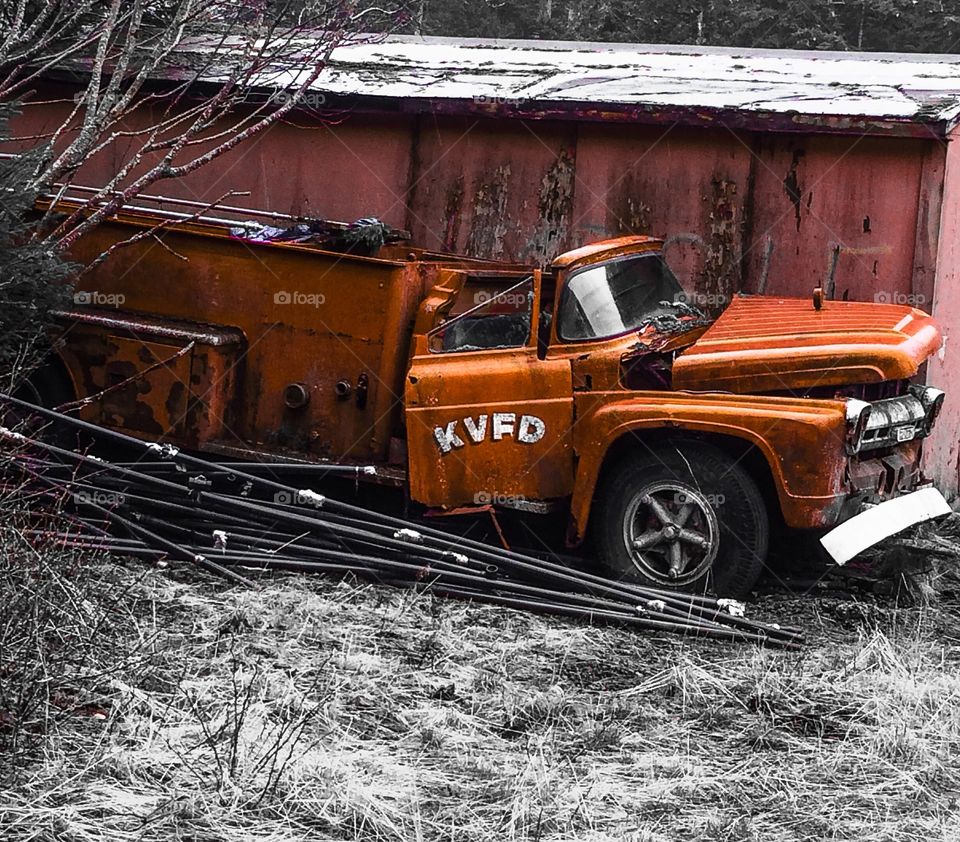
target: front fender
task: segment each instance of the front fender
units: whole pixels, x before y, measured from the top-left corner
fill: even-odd
[[[786,524],[799,528],[827,527],[837,520],[843,500],[847,459],[844,448],[846,426],[844,401],[748,396],[719,393],[634,393],[625,398],[622,391],[578,396],[574,446],[578,461],[571,506],[575,539],[584,537],[600,473],[613,447],[628,437],[636,438],[636,447],[644,447],[644,435],[648,433],[649,448],[664,447],[663,430],[738,439],[756,447],[769,467]]]

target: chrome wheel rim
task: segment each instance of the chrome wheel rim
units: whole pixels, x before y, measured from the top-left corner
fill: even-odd
[[[705,495],[695,488],[680,481],[672,480],[651,483],[640,489],[632,498],[627,508],[623,526],[623,536],[633,564],[644,577],[671,586],[683,585],[699,579],[713,564],[719,549],[719,523],[713,507]]]

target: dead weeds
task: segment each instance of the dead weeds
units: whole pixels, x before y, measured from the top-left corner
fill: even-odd
[[[102,643],[150,657],[97,660],[96,687],[106,719],[78,709],[48,721],[34,753],[5,765],[0,796],[0,826],[3,840],[420,840],[582,839],[677,840],[955,840],[960,792],[960,647],[939,633],[958,619],[950,603],[844,612],[840,601],[769,599],[762,609],[795,625],[799,617],[814,639],[803,653],[789,653],[596,628],[520,613],[320,578],[271,576],[255,592],[117,562],[94,561],[82,575],[111,583],[112,602],[90,602],[88,623],[123,631]],[[84,673],[73,674],[78,699],[90,698]]]

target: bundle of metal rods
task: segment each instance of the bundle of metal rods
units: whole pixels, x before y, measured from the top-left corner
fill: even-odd
[[[45,535],[72,546],[155,560],[167,559],[188,562],[237,584],[253,585],[249,571],[280,570],[339,575],[351,574],[367,580],[469,600],[642,629],[793,648],[803,644],[801,630],[742,617],[740,604],[699,595],[682,594],[611,580],[564,563],[497,547],[320,494],[313,489],[290,486],[245,464],[214,463],[166,444],[145,441],[0,394],[0,402],[14,408],[18,417],[46,418],[56,427],[73,428],[101,442],[140,450],[142,461],[114,462],[59,446],[44,438],[0,426],[0,443],[9,466],[46,495],[68,497],[78,514],[78,528]],[[324,466],[327,472],[356,471],[353,466]]]

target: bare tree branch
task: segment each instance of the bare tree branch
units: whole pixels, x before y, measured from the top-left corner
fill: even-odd
[[[34,236],[66,250],[82,235],[161,180],[188,176],[275,124],[300,105],[325,68],[334,49],[348,38],[356,38],[356,27],[371,15],[386,20],[400,12],[357,0],[311,0],[253,3],[231,0],[52,0],[40,3],[18,0],[0,8],[0,24],[6,27],[0,42],[0,102],[22,99],[25,107],[49,105],[50,100],[27,92],[55,72],[72,74],[79,89],[65,118],[42,133],[12,140],[43,145],[47,149],[29,187],[39,193],[57,183],[43,223]],[[96,191],[77,198],[71,190],[79,169],[92,157],[109,150],[116,157],[116,170]],[[56,214],[57,200],[72,197],[67,214]]]

